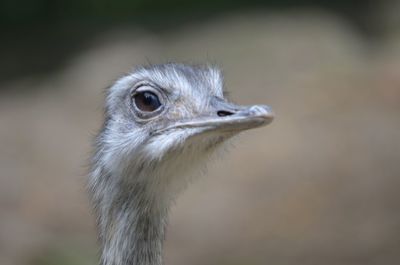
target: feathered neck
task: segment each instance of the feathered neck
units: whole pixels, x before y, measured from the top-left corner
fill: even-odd
[[[160,196],[154,196],[154,190],[149,191],[151,188],[147,182],[131,182],[126,180],[130,178],[112,176],[100,170],[95,184],[91,187],[93,200],[98,219],[98,226],[101,244],[102,248],[101,253],[101,265],[162,265],[162,248],[168,216],[168,203],[160,202]]]
[[[144,159],[136,153],[137,156],[121,154],[109,157],[101,146],[94,156],[92,173],[89,179],[89,186],[95,211],[97,215],[100,240],[102,245],[101,260],[101,265],[162,265],[162,248],[168,216],[168,209],[178,194],[183,191],[192,178],[200,173],[210,156],[221,142],[211,142],[213,149],[204,144],[202,150],[196,145],[190,145],[187,141],[185,148],[171,151],[168,155],[158,160]],[[131,158],[125,161],[125,157]],[[115,158],[106,164],[111,158]]]

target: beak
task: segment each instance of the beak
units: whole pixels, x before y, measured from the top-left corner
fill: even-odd
[[[237,133],[244,130],[260,127],[271,123],[274,117],[273,112],[269,106],[265,105],[241,106],[219,99],[214,99],[211,103],[212,112],[208,115],[176,123],[169,127],[165,128],[160,131],[165,131],[170,129],[201,128],[203,132],[214,131],[233,133]]]

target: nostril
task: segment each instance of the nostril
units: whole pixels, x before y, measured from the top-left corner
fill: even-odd
[[[227,111],[223,110],[220,110],[222,111],[218,111],[217,114],[219,117],[229,116],[235,114],[232,112]]]

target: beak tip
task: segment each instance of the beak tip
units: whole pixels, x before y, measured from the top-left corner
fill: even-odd
[[[273,113],[272,108],[266,105],[255,105],[250,108],[250,112],[253,116],[257,117],[261,117],[259,118],[263,119],[263,123],[266,125],[272,122],[275,116],[274,111]]]

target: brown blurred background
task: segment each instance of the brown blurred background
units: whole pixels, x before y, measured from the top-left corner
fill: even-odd
[[[223,68],[232,99],[243,104],[261,103],[270,104],[278,115],[270,126],[246,133],[236,139],[235,145],[225,157],[211,166],[207,176],[202,177],[179,198],[172,212],[166,240],[165,265],[262,265],[266,264],[393,265],[400,263],[400,1],[212,1],[194,2],[174,0],[166,1],[48,1],[19,1],[3,0],[0,7],[0,265],[97,265],[97,249],[94,222],[85,192],[86,170],[92,136],[100,126],[104,88],[135,65],[170,61],[218,64]]]

